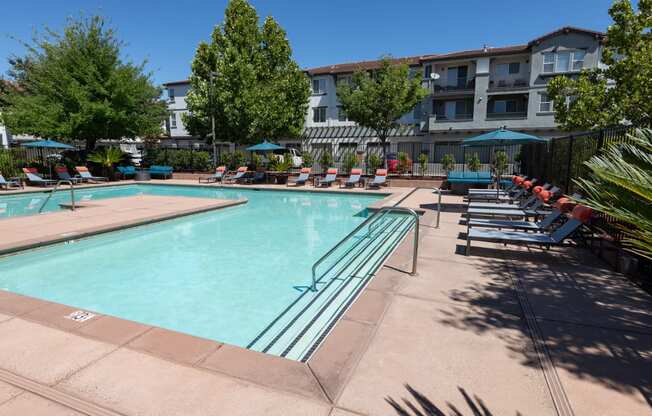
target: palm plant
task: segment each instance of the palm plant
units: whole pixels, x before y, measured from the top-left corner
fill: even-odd
[[[447,175],[448,175],[448,173],[454,169],[456,162],[453,154],[445,154],[442,158],[440,162],[442,164],[442,168]]]
[[[614,144],[601,153],[593,157],[584,164],[590,171],[589,177],[574,180],[587,197],[581,202],[600,212],[611,216],[618,220],[618,226],[626,236],[623,243],[627,250],[652,260],[652,129],[642,129],[628,136],[629,142]]]
[[[113,166],[122,161],[125,157],[125,153],[121,149],[114,147],[106,147],[98,150],[87,157],[87,160],[99,164],[102,168],[104,176],[112,178],[114,175]]]
[[[481,162],[478,153],[474,153],[471,158],[467,161],[467,166],[470,171],[475,172],[479,171],[481,166]]]

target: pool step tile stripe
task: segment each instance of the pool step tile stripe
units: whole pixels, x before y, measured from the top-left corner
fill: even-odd
[[[250,349],[302,361],[306,361],[325,336],[344,313],[373,276],[375,272],[413,226],[413,219],[405,214],[388,215],[376,224],[369,234],[364,230],[342,249],[343,253],[333,256],[336,260],[324,266],[325,270],[318,277],[318,292],[303,292],[290,307],[286,310],[249,344]]]

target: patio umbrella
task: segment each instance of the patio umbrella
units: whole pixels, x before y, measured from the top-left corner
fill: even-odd
[[[251,146],[246,149],[248,151],[272,151],[282,149],[284,149],[284,147],[267,141],[268,140],[266,140],[261,143]]]
[[[463,140],[462,147],[479,146],[500,146],[515,145],[531,143],[547,143],[547,140],[536,136],[520,132],[508,130],[504,127],[497,130],[477,136],[469,138]],[[496,190],[497,188],[497,196],[500,186],[500,177],[497,177]]]
[[[69,150],[75,149],[75,147],[67,144],[48,139],[25,143],[21,145],[24,147],[33,148],[37,148],[41,149],[41,155],[44,162],[45,160],[44,149],[48,149]],[[50,170],[50,178],[52,175],[52,167],[50,163],[48,163]]]

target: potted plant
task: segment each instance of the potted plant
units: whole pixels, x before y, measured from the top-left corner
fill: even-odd
[[[418,159],[421,177],[425,177],[426,175],[428,164],[428,154],[424,153],[420,153]]]
[[[319,163],[322,171],[326,170],[333,165],[334,160],[332,155],[330,151],[326,150],[325,149],[320,158]]]
[[[479,171],[481,167],[481,162],[478,153],[474,153],[471,157],[467,162],[467,167],[470,171],[475,172]]]
[[[102,170],[102,175],[113,181],[115,178],[114,166],[119,163],[125,158],[125,154],[121,149],[114,147],[106,147],[98,150],[87,157],[88,161],[95,163],[101,166]]]
[[[358,164],[358,160],[355,154],[351,153],[349,153],[344,157],[343,166],[344,173],[350,173],[353,168]]]
[[[496,177],[496,186],[499,190],[502,175],[505,173],[508,167],[508,159],[507,155],[505,151],[497,151],[494,155],[494,159],[492,165],[492,169]]]
[[[314,159],[311,153],[307,151],[303,151],[301,156],[302,158],[303,163],[303,167],[312,167],[314,163]]]
[[[399,152],[397,157],[398,159],[398,170],[401,175],[402,175],[408,172],[410,163],[410,160],[407,153],[403,152]]]
[[[373,153],[367,156],[367,167],[368,173],[374,174],[376,170],[381,168],[382,167],[384,163],[382,159],[379,155]]]

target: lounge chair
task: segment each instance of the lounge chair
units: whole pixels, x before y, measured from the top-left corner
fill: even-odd
[[[506,209],[511,209],[534,210],[539,208],[545,201],[538,197],[539,195],[549,193],[548,199],[557,194],[561,190],[557,187],[554,187],[549,190],[546,190],[541,187],[535,187],[538,188],[537,193],[533,191],[532,195],[518,204],[509,203],[485,202],[469,202],[468,207],[471,208],[483,208]]]
[[[286,184],[286,186],[294,185],[295,186],[302,186],[306,184],[306,183],[309,179],[311,171],[311,168],[302,168],[298,177],[292,180],[288,180]]]
[[[153,165],[148,168],[149,175],[153,178],[155,177],[164,179],[173,178],[173,167],[169,166],[161,165]]]
[[[549,233],[534,233],[514,231],[485,230],[469,229],[467,236],[466,255],[470,255],[471,241],[480,241],[493,242],[507,244],[513,244],[536,245],[549,247],[553,245],[558,245],[580,228],[582,224],[587,223],[590,219],[593,212],[591,208],[581,205],[577,205],[573,209],[569,219],[553,231]]]
[[[215,169],[215,173],[213,175],[206,177],[200,177],[199,179],[199,183],[206,183],[221,182],[224,178],[225,173],[226,171],[226,167],[224,166],[220,166]]]
[[[359,185],[361,182],[362,169],[359,169],[355,168],[357,169],[352,169],[349,178],[343,183],[341,187],[346,188],[350,187],[354,187],[355,185]]]
[[[7,190],[11,187],[13,187],[22,188],[22,187],[21,183],[15,180],[6,180],[0,172],[0,189],[4,189],[3,188]]]
[[[254,184],[265,183],[266,179],[266,173],[263,171],[256,171],[252,177],[245,177],[242,181],[246,184]]]
[[[122,179],[126,179],[129,177],[135,177],[136,173],[136,170],[134,166],[118,166],[117,169]]]
[[[324,179],[319,182],[319,186],[322,187],[330,187],[335,181],[336,183],[338,170],[337,168],[329,168],[326,175]]]
[[[83,181],[84,180],[80,177],[71,177],[66,167],[62,166],[58,166],[54,168],[57,175],[60,180],[66,180],[72,182],[73,184],[77,184]]]
[[[23,171],[27,177],[28,183],[32,185],[47,186],[51,186],[57,183],[57,180],[45,179],[38,174],[38,170],[35,168],[22,168]]]
[[[512,178],[513,186],[509,191],[485,189],[470,189],[466,199],[488,199],[495,198],[497,194],[499,196],[508,196],[512,199],[518,199],[527,193],[528,189],[536,183],[538,179],[527,180],[524,177],[516,176]]]
[[[474,227],[506,229],[510,229],[526,231],[546,231],[561,218],[563,213],[571,211],[575,204],[568,198],[562,197],[557,200],[553,205],[553,210],[547,214],[539,221],[517,221],[486,219],[471,219],[466,222],[467,229]]]
[[[386,184],[387,173],[387,169],[378,169],[373,180],[367,184],[367,188],[374,188],[376,189],[385,184]]]
[[[108,181],[108,178],[104,177],[100,177],[91,175],[91,174],[86,166],[77,166],[75,169],[79,174],[83,181],[87,182],[91,181],[94,182]]]
[[[240,182],[244,180],[247,173],[248,169],[246,166],[243,166],[239,167],[234,175],[229,175],[225,177],[224,176],[223,183],[236,183]]]

